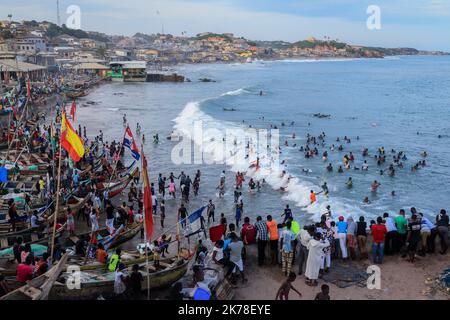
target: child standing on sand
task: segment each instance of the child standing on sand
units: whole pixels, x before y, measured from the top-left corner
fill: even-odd
[[[296,289],[292,286],[292,282],[296,281],[296,276],[294,272],[290,272],[287,279],[285,280],[277,292],[277,294],[275,298],[275,300],[285,300],[289,300],[289,293],[291,289],[298,293],[299,297],[302,297],[302,294]]]
[[[152,251],[153,253],[154,266],[157,268],[160,264],[159,265],[160,260],[161,250],[160,248],[157,240],[154,240],[154,247]]]
[[[329,286],[325,284],[324,283],[321,287],[321,292],[317,293],[315,300],[330,300],[329,291]]]

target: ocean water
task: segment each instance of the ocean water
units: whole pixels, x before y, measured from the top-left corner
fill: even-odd
[[[400,208],[410,209],[411,205],[432,218],[443,208],[449,209],[450,173],[450,57],[400,57],[382,59],[365,59],[314,61],[291,60],[237,64],[182,65],[175,70],[191,79],[190,83],[111,83],[101,87],[80,101],[78,119],[88,124],[88,135],[96,134],[101,128],[108,139],[120,140],[123,133],[122,117],[125,112],[133,131],[138,121],[143,128],[146,141],[144,147],[150,163],[150,175],[156,183],[157,172],[167,176],[172,171],[176,174],[183,170],[192,177],[198,168],[202,171],[200,196],[189,203],[193,210],[210,198],[214,199],[219,210],[231,215],[233,211],[233,193],[234,171],[247,171],[248,178],[267,181],[259,193],[250,194],[244,185],[245,215],[271,214],[277,217],[289,203],[300,221],[317,220],[329,204],[334,215],[374,218],[384,212],[397,213]],[[207,164],[175,164],[171,153],[180,143],[164,139],[175,129],[181,136],[194,138],[191,150],[197,150],[202,143],[205,159],[214,160],[222,159],[220,151],[224,144],[222,136],[227,130],[248,128],[269,129],[271,125],[279,128],[281,152],[278,159],[285,162],[276,170],[266,163],[258,172],[248,166],[256,157],[258,152],[251,147],[248,163],[235,165],[225,163]],[[320,155],[307,160],[299,149],[301,145],[305,146],[307,133],[317,136],[326,133],[325,147],[317,146]],[[379,174],[380,169],[386,170],[392,159],[391,149],[404,152],[407,156],[403,169],[397,168],[395,177]],[[218,199],[216,188],[221,170],[227,170],[227,193],[225,199]],[[329,197],[318,194],[316,205],[309,205],[310,189],[318,192],[326,180],[330,191]],[[351,150],[356,158],[350,169],[338,174],[336,169]],[[382,145],[386,151],[386,164],[379,167],[373,157]],[[428,165],[412,173],[411,165],[425,159]],[[376,195],[369,190],[372,180],[378,180],[381,185]],[[364,159],[369,165],[369,171],[354,170],[353,166],[360,167]],[[199,136],[195,125],[201,119],[203,135]],[[159,133],[161,144],[152,144],[152,136]],[[274,149],[269,149],[264,160],[277,155]],[[197,80],[204,77],[211,78],[216,82],[202,83]],[[345,183],[351,175],[354,188],[348,189]],[[315,113],[330,114],[329,118],[314,118]],[[335,170],[330,174],[324,167],[331,162]],[[369,148],[369,157],[363,158],[360,151]],[[324,162],[321,155],[325,149],[330,157]],[[368,195],[371,204],[363,204],[362,199]],[[351,139],[351,143],[342,142],[344,135]],[[238,143],[245,151],[245,140]],[[336,150],[339,144],[343,145],[344,151]],[[420,155],[423,150],[429,155],[425,158]],[[331,143],[336,145],[335,151],[330,150]],[[96,101],[95,105],[85,104],[89,101]],[[178,200],[169,201],[176,207]],[[280,191],[280,187],[287,187],[285,192]],[[281,170],[288,172],[282,178]]]

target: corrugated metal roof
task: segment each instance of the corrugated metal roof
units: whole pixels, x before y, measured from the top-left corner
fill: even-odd
[[[29,63],[18,61],[11,59],[0,59],[0,66],[2,70],[3,71],[18,72],[16,71],[23,72],[33,71],[46,69],[46,67]]]
[[[112,65],[122,65],[122,68],[126,69],[141,68],[146,68],[146,62],[144,61],[115,61],[110,63],[110,67]]]
[[[73,69],[78,69],[78,70],[82,69],[87,70],[98,70],[96,69],[102,70],[106,70],[110,68],[108,67],[98,63],[92,62],[84,62],[86,63],[81,63],[74,66],[73,65]]]

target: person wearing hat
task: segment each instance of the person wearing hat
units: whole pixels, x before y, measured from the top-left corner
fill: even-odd
[[[348,256],[346,243],[347,233],[347,229],[348,223],[345,221],[343,216],[339,216],[338,220],[339,220],[336,224],[338,231],[339,246],[341,250],[342,258],[344,260],[346,260]]]
[[[123,271],[126,267],[123,263],[119,263],[117,270],[115,272],[114,292],[118,299],[122,298],[126,290],[126,285],[125,283],[126,277]]]

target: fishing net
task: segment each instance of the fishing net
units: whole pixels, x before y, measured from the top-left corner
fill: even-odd
[[[445,270],[444,270],[442,274],[437,278],[437,289],[438,289],[449,295],[450,295],[450,268]]]
[[[366,270],[356,266],[352,265],[335,264],[330,269],[329,273],[324,273],[322,279],[326,282],[332,283],[340,288],[344,288],[352,286],[365,287],[367,286],[367,280],[369,276],[366,272]]]

